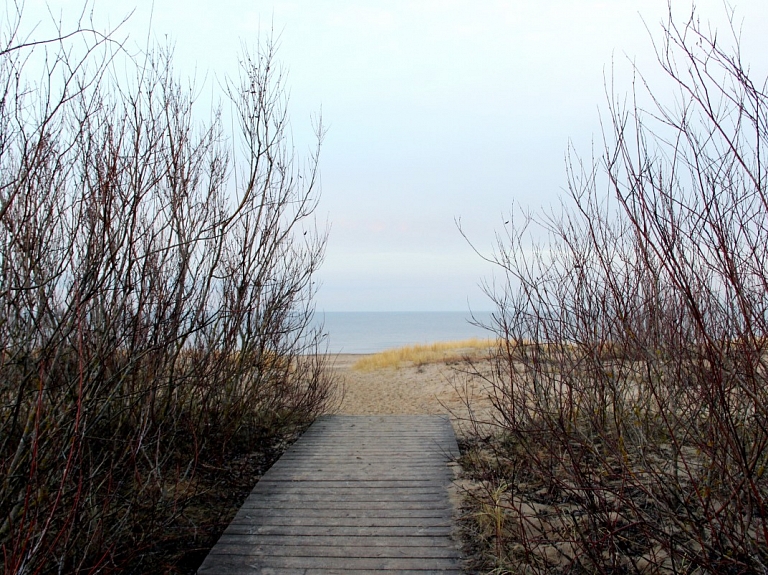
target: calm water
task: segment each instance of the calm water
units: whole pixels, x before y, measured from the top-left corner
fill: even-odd
[[[471,317],[469,312],[328,312],[318,315],[318,321],[324,321],[324,332],[329,334],[329,353],[372,353],[395,347],[414,344],[466,339],[474,337],[488,337],[490,333],[469,323]],[[475,317],[486,323],[491,316],[489,312],[474,313]]]

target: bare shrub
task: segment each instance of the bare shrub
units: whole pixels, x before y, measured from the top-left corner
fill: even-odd
[[[139,60],[128,59],[117,42],[84,29],[40,45],[20,37],[20,9],[0,38],[0,425],[0,539],[5,573],[106,571],[128,567],[144,572],[141,561],[181,521],[191,533],[199,528],[187,507],[201,492],[200,469],[261,448],[303,426],[330,406],[334,388],[324,369],[320,333],[311,328],[313,275],[322,260],[326,234],[317,230],[311,217],[318,200],[317,150],[304,165],[295,155],[289,137],[284,81],[269,42],[243,57],[241,76],[228,90],[242,137],[238,149],[225,137],[218,111],[205,124],[195,121],[193,89],[176,80],[169,50],[151,50]],[[42,77],[35,81],[28,72],[30,61],[41,62]]]
[[[495,567],[535,573],[768,573],[768,389],[766,355],[768,328],[768,172],[762,158],[768,141],[768,100],[764,85],[754,84],[741,60],[736,33],[732,51],[693,14],[680,28],[670,16],[657,49],[658,62],[676,88],[672,106],[644,82],[653,107],[642,109],[638,92],[628,105],[609,94],[609,122],[604,126],[605,150],[601,161],[586,169],[571,153],[569,167],[570,196],[561,214],[526,218],[500,239],[495,262],[506,272],[506,289],[489,292],[498,309],[491,329],[503,340],[495,358],[495,375],[489,379],[495,410],[492,425],[497,437],[487,446],[477,439],[468,461],[486,491],[479,500],[507,513],[490,531],[474,528],[487,539]],[[549,240],[530,247],[531,228],[547,232]]]

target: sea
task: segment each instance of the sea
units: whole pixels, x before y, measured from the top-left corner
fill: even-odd
[[[323,332],[328,335],[328,352],[334,354],[344,353],[355,354],[366,354],[409,345],[430,343],[440,341],[453,341],[474,338],[484,338],[491,337],[491,333],[473,324],[478,320],[482,323],[489,324],[492,312],[317,312],[316,321],[323,326]]]

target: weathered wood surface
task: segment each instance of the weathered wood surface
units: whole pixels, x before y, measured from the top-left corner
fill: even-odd
[[[460,573],[460,555],[453,535],[452,510],[447,488],[453,476],[448,464],[459,452],[450,422],[442,416],[327,416],[317,420],[262,478],[198,571],[199,575],[263,574],[267,575],[298,574],[309,575],[397,573],[405,574]]]

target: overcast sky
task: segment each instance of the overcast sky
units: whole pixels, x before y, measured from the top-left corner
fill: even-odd
[[[236,74],[240,43],[252,46],[272,28],[279,34],[279,60],[288,68],[293,130],[301,152],[313,117],[321,109],[328,131],[321,154],[322,198],[317,216],[332,225],[317,303],[321,311],[419,311],[491,309],[479,286],[494,270],[475,254],[459,232],[454,221],[460,217],[466,233],[483,253],[490,254],[494,236],[514,204],[535,209],[557,205],[565,184],[564,156],[569,140],[583,157],[591,156],[591,142],[601,140],[598,110],[605,107],[604,79],[615,69],[617,93],[630,90],[631,60],[653,80],[656,68],[648,29],[658,39],[660,21],[666,17],[668,0],[355,0],[154,0],[96,0],[95,21],[116,24],[133,10],[130,20],[121,30],[138,46],[145,46],[150,24],[153,38],[175,42],[177,72],[198,77],[198,83],[214,89],[218,78]],[[742,27],[744,57],[761,79],[766,71],[767,0],[734,0],[737,21]],[[722,0],[697,1],[699,18],[725,29]],[[68,21],[81,0],[49,0],[50,11]],[[44,1],[26,0],[26,23],[47,19]],[[690,0],[674,0],[675,13],[690,12]]]

